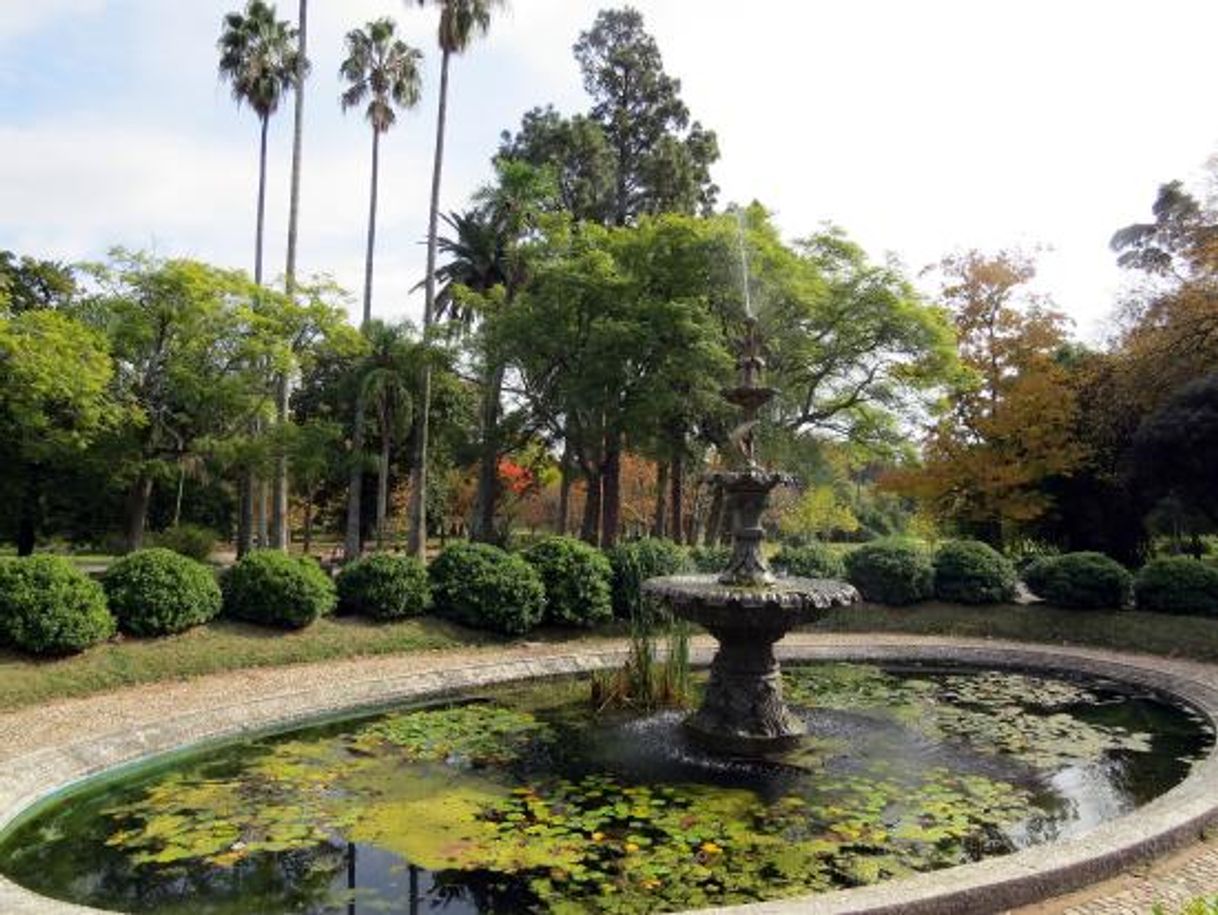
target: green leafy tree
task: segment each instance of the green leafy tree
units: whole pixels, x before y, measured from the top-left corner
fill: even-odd
[[[441,184],[448,99],[449,67],[452,55],[463,53],[477,34],[485,34],[490,28],[492,10],[504,5],[504,0],[431,0],[440,10],[438,40],[441,52],[441,75],[429,218],[423,323],[424,340],[428,341],[435,316],[436,278]],[[426,505],[429,421],[432,382],[430,364],[427,360],[423,369],[419,395],[419,426],[416,438],[416,450],[412,476],[408,551],[421,559],[425,558],[427,526]],[[428,0],[419,0],[424,5]]]
[[[77,291],[74,275],[70,268],[57,262],[25,256],[18,258],[12,251],[0,250],[0,313],[16,313],[43,308],[62,308],[72,301]]]
[[[367,102],[365,113],[372,130],[372,158],[370,202],[363,305],[363,324],[371,321],[371,312],[379,169],[379,138],[392,127],[396,120],[396,109],[412,109],[419,101],[421,86],[419,67],[422,57],[421,52],[395,37],[396,25],[393,20],[386,17],[368,23],[365,29],[353,30],[346,35],[347,56],[340,66],[341,77],[350,84],[341,96],[344,111]]]
[[[573,49],[594,104],[589,117],[601,128],[614,157],[613,223],[623,225],[644,213],[710,211],[718,190],[709,177],[709,167],[719,157],[715,134],[689,119],[689,110],[679,97],[680,81],[664,72],[660,51],[653,37],[646,33],[641,13],[630,7],[600,11],[591,29],[583,33]]]
[[[116,422],[120,412],[109,394],[114,367],[102,335],[61,312],[39,309],[0,318],[0,455],[4,471],[0,476],[9,492],[9,504],[17,504],[17,543],[19,556],[29,555],[35,546],[45,483],[49,472],[60,463],[77,459],[94,438]]]

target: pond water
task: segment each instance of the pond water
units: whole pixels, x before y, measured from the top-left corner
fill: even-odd
[[[424,708],[405,709],[237,743],[81,787],[14,825],[0,840],[0,872],[44,895],[105,909],[178,915],[292,913],[348,915],[382,913],[653,912],[754,901],[842,888],[955,865],[1076,834],[1146,802],[1182,780],[1213,743],[1212,731],[1200,714],[1155,695],[1108,682],[1051,679],[1029,674],[819,664],[785,669],[787,696],[813,735],[797,751],[762,761],[715,756],[684,739],[679,712],[592,714],[587,683],[576,679],[515,685]]]

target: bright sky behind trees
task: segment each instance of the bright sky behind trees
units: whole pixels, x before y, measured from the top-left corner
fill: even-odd
[[[1160,182],[1194,178],[1218,144],[1218,115],[1212,102],[1212,39],[1218,32],[1218,6],[1198,0],[1084,2],[937,0],[831,3],[814,0],[636,0],[694,117],[718,133],[723,158],[713,169],[723,201],[760,199],[790,237],[810,234],[825,219],[839,224],[876,256],[891,250],[914,271],[955,248],[1047,245],[1039,284],[1094,339],[1121,281],[1106,241],[1121,226],[1146,218]],[[0,0],[0,249],[69,260],[100,257],[114,243],[252,269],[257,120],[235,107],[217,75],[215,45],[223,12],[240,7],[238,0]],[[344,32],[382,14],[398,18],[405,39],[426,53],[424,100],[384,142],[375,313],[419,317],[422,296],[408,294],[423,272],[438,55],[434,48],[435,13],[394,0],[310,0],[310,53],[314,69],[308,88],[300,259],[302,274],[328,270],[353,293],[360,289],[369,166],[364,122],[340,114],[338,69]],[[516,0],[483,41],[454,63],[443,208],[457,210],[488,177],[500,130],[516,128],[525,109],[550,102],[569,114],[589,107],[570,48],[607,0]],[[283,271],[292,118],[287,108],[273,121],[266,257],[269,276]],[[278,0],[280,17],[295,18],[296,0]]]

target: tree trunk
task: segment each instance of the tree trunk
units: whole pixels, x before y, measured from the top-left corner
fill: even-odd
[[[482,442],[478,486],[475,507],[475,520],[474,539],[486,542],[493,542],[495,538],[494,524],[498,491],[498,470],[499,454],[498,423],[501,393],[504,376],[504,367],[498,366],[491,371],[484,388],[482,411]]]
[[[722,485],[718,483],[712,483],[713,491],[705,529],[704,545],[709,546],[715,546],[719,541],[719,537],[722,521],[724,502],[724,495]]]
[[[179,457],[179,478],[176,492],[175,503],[172,526],[176,528],[180,525],[182,504],[184,494],[185,466]]]
[[[305,556],[310,555],[312,543],[313,511],[314,504],[313,493],[310,491],[306,497],[304,507],[303,546],[303,552]]]
[[[241,558],[252,550],[253,528],[253,498],[252,471],[242,471],[238,484],[239,492],[239,506],[237,540],[237,557]]]
[[[266,549],[270,547],[269,528],[270,501],[270,489],[265,479],[260,477],[257,481],[257,535],[259,548]]]
[[[580,538],[593,546],[599,546],[598,537],[600,525],[601,509],[601,480],[599,471],[585,470],[586,492],[583,517],[581,527]]]
[[[152,478],[141,474],[134,482],[128,492],[126,511],[125,547],[129,553],[141,548],[153,484]]]
[[[669,471],[668,463],[662,460],[657,462],[657,484],[655,508],[651,534],[652,537],[663,537],[665,533],[665,528],[667,501],[666,503]]]
[[[565,442],[561,460],[560,469],[561,475],[557,524],[557,533],[562,536],[566,536],[569,524],[570,495],[573,473],[569,443]]]
[[[430,344],[429,333],[434,318],[436,257],[437,251],[439,204],[443,158],[449,72],[450,52],[445,50],[442,55],[440,88],[429,219],[428,243],[426,267],[423,330],[425,344]],[[411,482],[408,553],[422,560],[426,559],[427,520],[426,515],[426,475],[431,387],[431,369],[429,360],[425,361],[420,388],[420,414],[415,459]]]
[[[36,465],[26,464],[25,483],[22,494],[17,535],[17,554],[21,557],[32,555],[35,550],[41,505],[41,473]]]
[[[670,475],[671,491],[671,511],[670,534],[672,539],[678,543],[682,543],[684,539],[683,512],[684,488],[684,466],[682,457],[678,451],[672,459]]]
[[[285,277],[285,291],[289,297],[294,295],[296,288],[296,264],[297,258],[302,150],[305,65],[307,50],[307,0],[299,0],[298,51],[301,63],[295,75],[295,102],[289,212]],[[271,534],[273,547],[287,552],[290,542],[289,501],[289,467],[286,453],[276,454],[272,501]],[[276,407],[277,421],[281,426],[289,422],[290,404],[290,379],[285,372],[276,379]]]
[[[365,327],[371,320],[371,310],[377,209],[379,174],[379,143],[380,131],[373,126],[371,182],[369,217],[367,238],[363,308],[363,323]]]
[[[616,431],[606,436],[604,459],[602,463],[602,507],[601,547],[609,548],[615,545],[619,534],[621,505],[621,465],[622,435]]]
[[[269,117],[261,117],[259,175],[257,207],[255,251],[255,263],[254,280],[257,285],[261,285],[263,273],[263,242],[265,219],[265,208],[267,157],[267,146],[269,122]]]
[[[376,541],[378,550],[384,550],[385,531],[388,508],[388,486],[392,440],[390,408],[383,398],[380,410],[381,436],[381,447],[378,470],[376,513]]]
[[[353,429],[351,460],[352,464],[350,469],[346,529],[344,547],[344,559],[348,562],[358,558],[361,552],[361,502],[363,483],[364,415],[364,396],[362,390],[357,396]]]

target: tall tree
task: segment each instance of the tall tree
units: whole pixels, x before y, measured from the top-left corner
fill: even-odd
[[[421,86],[419,67],[422,57],[421,52],[395,37],[396,25],[392,19],[382,18],[371,22],[365,28],[351,31],[346,36],[347,57],[340,66],[340,74],[350,84],[340,98],[344,111],[367,102],[366,117],[372,129],[371,185],[363,302],[363,324],[371,321],[371,312],[379,173],[379,147],[381,135],[387,132],[396,121],[396,108],[407,109],[414,107],[419,101]]]
[[[260,0],[249,0],[244,13],[232,12],[226,15],[218,44],[221,54],[219,66],[221,77],[231,83],[232,94],[238,105],[246,104],[254,111],[260,123],[259,172],[255,250],[255,283],[261,286],[263,275],[263,234],[265,219],[265,201],[268,129],[271,116],[277,111],[284,95],[292,86],[303,63],[297,43],[297,30],[286,21],[276,19],[275,7]]]
[[[46,308],[63,308],[71,302],[77,290],[75,279],[71,268],[57,262],[37,259],[27,255],[19,258],[11,251],[0,250],[0,312],[19,313],[30,310]]]
[[[307,58],[308,0],[300,0],[297,29],[297,54],[293,76],[294,90],[294,118],[285,280],[285,291],[288,296],[295,295],[303,144],[304,88],[309,66]],[[288,515],[289,487],[288,457],[286,451],[277,455],[276,460],[271,526],[271,541],[276,548],[286,551],[289,545]],[[285,431],[289,420],[291,379],[283,375],[277,379],[276,402],[276,417],[280,432]]]
[[[219,67],[221,77],[231,83],[232,94],[238,105],[248,104],[260,121],[259,173],[255,243],[254,281],[258,287],[263,284],[263,250],[267,161],[267,144],[270,118],[278,109],[284,94],[293,84],[304,63],[296,42],[298,32],[286,20],[277,20],[275,7],[260,0],[249,0],[244,13],[232,12],[225,16],[218,45],[221,53]],[[242,497],[242,522],[237,551],[243,553],[249,548],[257,515],[259,529],[266,525],[265,511],[255,511],[255,503],[262,504],[263,484],[252,476],[247,479]]]
[[[659,47],[645,30],[641,13],[630,7],[600,11],[591,29],[582,33],[573,50],[582,71],[585,88],[594,99],[590,118],[600,126],[614,155],[613,223],[623,225],[643,213],[711,211],[719,189],[710,180],[709,167],[718,157],[716,134],[691,121],[688,109],[679,96],[681,82],[665,73]]]
[[[435,281],[441,182],[448,97],[449,67],[452,54],[464,52],[476,34],[484,34],[489,30],[492,10],[504,4],[504,0],[432,0],[440,9],[438,41],[441,52],[441,71],[429,219],[423,324],[424,343],[430,343],[430,332],[435,316]],[[431,375],[430,360],[425,360],[419,392],[419,426],[416,437],[416,452],[411,481],[408,551],[419,558],[425,557],[427,530],[426,507],[428,434],[431,394]],[[417,0],[424,6],[428,0]]]

